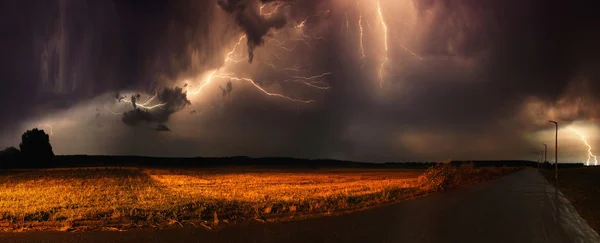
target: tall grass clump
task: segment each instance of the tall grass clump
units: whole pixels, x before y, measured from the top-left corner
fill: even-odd
[[[443,191],[465,185],[473,184],[498,177],[520,169],[520,167],[489,167],[475,168],[473,163],[466,163],[458,165],[447,162],[448,163],[441,163],[426,170],[422,175],[418,177],[418,183],[423,190],[431,192]]]

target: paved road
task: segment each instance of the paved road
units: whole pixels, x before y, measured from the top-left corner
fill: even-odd
[[[0,234],[0,242],[244,242],[528,242],[600,242],[600,238],[577,213],[570,203],[534,169],[527,169],[496,180],[448,192],[433,195],[402,203],[347,215],[276,224],[252,224],[227,228],[209,232],[201,229],[177,228],[158,231],[96,232],[75,233],[71,232],[40,232]]]

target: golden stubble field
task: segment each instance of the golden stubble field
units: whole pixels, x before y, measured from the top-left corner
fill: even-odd
[[[424,170],[326,169],[304,170],[271,170],[246,168],[172,169],[125,168],[79,168],[75,169],[52,169],[0,172],[0,223],[6,229],[34,227],[69,228],[92,223],[96,225],[166,225],[186,222],[200,224],[209,227],[219,223],[246,219],[267,220],[280,216],[291,217],[304,213],[329,213],[366,207],[393,199],[391,194],[406,191],[406,197],[412,196],[417,192],[416,185],[417,178]]]
[[[124,229],[134,227],[162,227],[186,224],[211,228],[220,225],[252,220],[264,222],[295,219],[360,210],[375,206],[409,199],[439,190],[441,184],[466,184],[461,181],[447,179],[447,169],[428,170],[425,177],[421,176],[426,170],[414,169],[356,169],[348,168],[326,169],[266,169],[245,167],[174,169],[118,167],[97,167],[89,168],[23,170],[17,171],[0,171],[0,231],[114,229]],[[470,178],[468,184],[508,173],[510,170],[486,169],[474,169],[470,167],[463,178]]]

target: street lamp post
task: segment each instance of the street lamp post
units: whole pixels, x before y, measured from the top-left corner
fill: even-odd
[[[549,121],[550,123],[554,123],[555,125],[555,179],[557,182],[558,178],[558,122],[554,121]]]

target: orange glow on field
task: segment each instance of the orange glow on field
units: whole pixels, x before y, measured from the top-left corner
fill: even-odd
[[[35,170],[0,174],[0,226],[15,218],[23,220],[26,225],[40,220],[52,222],[59,227],[70,227],[75,223],[88,220],[97,221],[126,221],[130,224],[141,216],[144,220],[139,223],[149,223],[153,226],[181,221],[180,215],[200,223],[212,220],[216,213],[220,219],[238,220],[251,219],[256,216],[256,208],[265,216],[286,213],[324,213],[363,208],[387,200],[397,200],[410,197],[417,192],[417,178],[424,170],[413,170],[389,169],[385,170],[369,169],[270,170],[229,168],[177,169],[152,169],[107,167],[101,168],[91,168]],[[349,197],[362,199],[353,204],[346,203]],[[273,205],[285,205],[285,209],[274,212]],[[17,228],[19,223],[10,223]],[[229,206],[223,208],[223,202]]]

